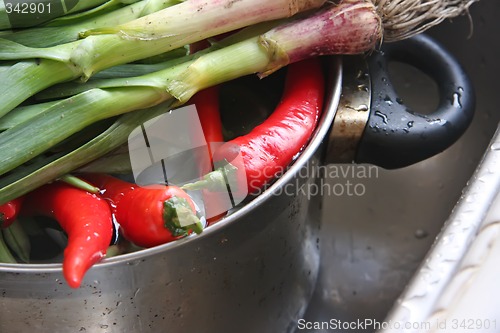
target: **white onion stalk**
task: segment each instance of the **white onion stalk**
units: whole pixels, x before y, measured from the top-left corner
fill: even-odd
[[[95,73],[115,65],[127,63],[161,53],[213,36],[261,22],[290,17],[300,12],[320,7],[326,0],[214,0],[210,1],[202,0],[189,0],[179,4],[116,27],[102,28],[88,31],[82,34],[86,38],[71,54],[70,61],[82,71],[83,79],[87,79]]]

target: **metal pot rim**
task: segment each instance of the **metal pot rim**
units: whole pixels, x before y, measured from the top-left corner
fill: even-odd
[[[104,259],[93,266],[100,267],[136,260],[162,252],[169,251],[179,246],[183,246],[195,242],[199,239],[215,233],[231,224],[236,222],[242,216],[248,214],[267,200],[279,189],[293,178],[310,159],[320,145],[327,136],[336,113],[341,94],[342,74],[342,62],[340,56],[332,56],[328,58],[328,67],[327,90],[324,109],[320,118],[317,129],[308,145],[303,151],[294,163],[285,173],[260,195],[219,222],[209,227],[200,235],[192,235],[177,241],[142,250]],[[62,271],[62,263],[24,264],[4,264],[0,263],[0,271],[45,273],[58,271]]]

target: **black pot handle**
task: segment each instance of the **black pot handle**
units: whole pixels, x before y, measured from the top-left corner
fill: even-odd
[[[368,60],[372,89],[370,115],[358,147],[355,160],[358,163],[370,163],[389,169],[404,167],[426,159],[441,152],[453,144],[465,131],[472,121],[475,105],[475,95],[471,82],[463,69],[455,58],[447,51],[430,37],[421,34],[399,42],[384,45],[380,51],[371,55]],[[390,81],[387,65],[389,60],[394,60],[412,65],[428,75],[437,83],[439,90],[439,106],[432,114],[424,115],[416,113],[405,106],[397,94]]]

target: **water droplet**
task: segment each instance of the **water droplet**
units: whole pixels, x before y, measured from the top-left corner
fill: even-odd
[[[368,111],[369,109],[367,105],[363,104],[361,105],[360,105],[356,108],[354,109],[357,111]]]
[[[396,102],[401,105],[403,104],[403,100],[402,99],[398,97],[397,99],[396,97]]]
[[[363,91],[367,92],[369,91],[368,87],[364,84],[359,84],[357,87],[359,91]]]
[[[418,239],[422,239],[426,238],[429,234],[426,230],[420,228],[416,230],[414,234],[414,237]]]
[[[437,119],[426,119],[427,122],[432,125],[439,124],[443,125],[447,122],[446,121],[439,118],[435,118]]]
[[[457,108],[462,108],[462,105],[460,100],[461,96],[461,94],[457,92],[453,94],[453,96],[452,105]]]
[[[414,121],[410,121],[407,123],[407,127],[409,128],[413,127],[414,123]]]
[[[393,103],[393,102],[391,98],[390,98],[387,94],[384,98],[385,103],[389,105],[390,107]]]
[[[386,83],[388,81],[386,77],[382,77],[382,80],[381,78],[382,82]]]
[[[386,124],[388,123],[388,119],[387,115],[377,110],[374,114],[379,117],[382,118],[383,123]]]

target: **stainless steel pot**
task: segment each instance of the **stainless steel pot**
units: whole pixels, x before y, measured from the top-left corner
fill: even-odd
[[[324,162],[328,143],[326,139],[339,106],[342,89],[344,93],[343,104],[348,99],[348,91],[369,91],[371,86],[359,86],[359,80],[367,79],[362,70],[349,70],[351,77],[345,81],[356,85],[342,88],[342,72],[341,58],[333,57],[328,60],[329,85],[327,102],[318,127],[308,146],[286,173],[262,194],[238,209],[219,223],[208,228],[202,235],[190,237],[165,245],[104,260],[89,271],[81,288],[76,290],[69,288],[64,281],[60,264],[0,265],[0,331],[6,333],[33,330],[40,332],[232,332],[291,332],[296,328],[296,320],[303,314],[313,291],[318,272],[321,199],[304,190],[314,184],[318,185],[321,179],[315,168]],[[372,108],[365,124],[356,139],[360,143],[352,159],[357,160],[369,132],[382,133],[382,139],[397,134],[431,142],[425,136],[434,128],[442,132],[443,123],[428,121],[436,118],[423,115],[416,115],[406,110],[381,109],[389,105],[383,93],[367,94],[366,108],[356,111],[366,113],[381,97],[384,103]],[[455,93],[458,86],[464,88],[460,106],[445,102],[448,112],[438,111],[441,119],[445,119],[449,142],[453,142],[465,130],[472,116],[473,102],[472,90],[459,67],[447,53],[445,64],[454,64],[447,72],[453,75]],[[408,121],[418,121],[418,136],[408,134]],[[428,38],[414,40],[420,45],[427,44],[435,46]],[[373,81],[387,88],[387,78]],[[452,96],[449,89],[443,89],[443,99]],[[382,64],[378,58],[370,70],[373,79],[373,67]],[[396,160],[403,164],[414,162],[410,160],[402,162],[395,152]],[[454,121],[457,112],[463,120]],[[383,123],[371,123],[379,118]],[[445,148],[441,145],[433,154]],[[398,128],[395,121],[406,128]],[[406,120],[414,116],[420,119]]]

